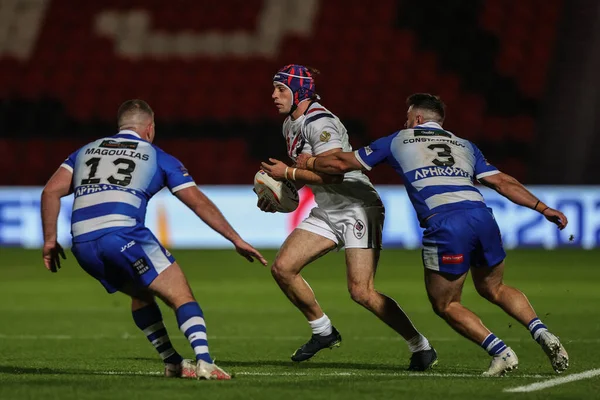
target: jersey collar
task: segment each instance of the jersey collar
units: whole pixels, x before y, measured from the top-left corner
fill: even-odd
[[[424,127],[428,128],[444,130],[442,127],[442,126],[435,122],[431,121],[424,123],[417,126],[414,128],[419,128]]]
[[[140,139],[141,139],[141,136],[136,132],[132,130],[122,130],[118,132],[117,135],[129,135],[134,136]]]

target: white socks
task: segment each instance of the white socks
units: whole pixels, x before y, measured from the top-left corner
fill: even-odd
[[[312,321],[308,321],[314,335],[327,336],[332,333],[332,325],[330,319],[325,313],[322,317]],[[407,341],[408,346],[410,351],[414,353],[419,351],[430,350],[431,348],[430,344],[426,337],[420,334]]]
[[[413,353],[420,351],[428,350],[432,349],[428,341],[424,336],[419,333],[419,334],[407,341],[408,346],[410,351]]]
[[[311,328],[313,334],[324,336],[329,336],[332,332],[332,325],[330,320],[325,313],[322,317],[317,319],[313,321],[308,321]]]

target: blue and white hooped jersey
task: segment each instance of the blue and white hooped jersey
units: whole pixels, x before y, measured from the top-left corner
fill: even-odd
[[[182,189],[196,185],[194,181],[180,161],[143,139],[135,131],[124,130],[113,136],[100,139],[88,144],[71,154],[61,166],[73,173],[72,184],[75,198],[73,206],[71,231],[74,242],[82,242],[96,239],[112,231],[144,224],[147,204],[151,197],[166,186],[174,193]]]
[[[380,163],[385,162],[391,165],[403,178],[410,199],[416,211],[418,219],[422,222],[428,217],[436,213],[461,209],[486,207],[483,197],[474,185],[473,180],[499,173],[498,169],[488,163],[479,149],[470,141],[460,138],[445,130],[437,123],[429,122],[411,129],[405,129],[377,140],[355,152],[357,160],[368,170]]]

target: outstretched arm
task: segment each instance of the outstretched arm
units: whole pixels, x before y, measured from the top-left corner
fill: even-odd
[[[302,157],[297,160],[297,164],[299,168],[304,168],[310,171],[316,171],[322,173],[334,175],[344,174],[351,171],[358,170],[366,170],[356,157],[354,152],[337,152],[328,155],[315,157]]]
[[[254,257],[264,265],[268,265],[266,259],[255,249],[243,240],[228,222],[214,203],[195,186],[191,186],[174,192],[175,196],[180,200],[211,228],[233,243],[236,248],[237,252],[252,262]]]
[[[532,209],[541,213],[549,221],[557,225],[562,230],[567,226],[568,222],[567,217],[561,212],[551,208],[538,199],[515,178],[507,174],[501,172],[493,175],[486,176],[480,179],[481,183],[495,190],[500,194],[517,204]]]
[[[44,243],[43,250],[43,256],[45,267],[52,272],[56,272],[61,268],[59,254],[64,259],[66,258],[63,249],[57,241],[57,222],[60,209],[60,199],[70,193],[72,180],[72,172],[60,166],[47,183],[42,192],[41,199],[41,213]]]
[[[279,180],[287,179],[301,185],[305,184],[316,185],[336,184],[344,182],[342,176],[329,175],[326,173],[322,173],[319,171],[310,171],[305,168],[298,165],[298,161],[292,166],[288,166],[284,163],[275,159],[269,158],[270,164],[263,162],[261,164],[261,168],[274,179]],[[324,157],[331,154],[341,153],[341,148],[339,149],[335,149],[325,152],[318,157]],[[304,157],[310,157],[306,154],[301,154],[298,158],[299,161]]]

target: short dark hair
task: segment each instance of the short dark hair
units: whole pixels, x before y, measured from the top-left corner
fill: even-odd
[[[440,116],[441,120],[444,120],[445,116],[445,110],[446,106],[439,97],[428,93],[415,93],[407,98],[406,103],[408,107],[413,106],[413,108],[418,108],[428,110],[434,112]]]
[[[311,66],[307,66],[306,64],[305,68],[314,76],[315,75],[319,75],[321,73],[320,70],[317,69]]]
[[[310,72],[313,77],[313,80],[317,80],[315,78],[316,75],[320,75],[321,74],[320,70],[317,69],[311,66],[309,66],[305,65],[305,68]],[[316,101],[320,100],[320,96],[316,93],[313,93],[310,98],[311,101]]]
[[[138,99],[132,99],[126,101],[122,103],[118,110],[117,120],[119,126],[121,126],[123,117],[127,114],[141,113],[145,113],[152,117],[154,113],[150,106],[145,101]]]

